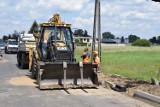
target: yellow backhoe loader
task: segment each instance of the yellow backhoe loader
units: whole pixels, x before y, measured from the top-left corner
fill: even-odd
[[[98,86],[97,65],[90,62],[91,63],[76,62],[76,60],[74,56],[74,50],[75,50],[72,33],[71,28],[71,24],[65,24],[65,23],[61,21],[60,16],[59,14],[54,14],[52,18],[47,22],[41,24],[39,28],[40,29],[35,29],[34,35],[36,40],[36,50],[30,49],[30,57],[29,68],[32,74],[33,78],[37,79],[39,89],[48,89],[67,88],[79,88],[96,87]]]

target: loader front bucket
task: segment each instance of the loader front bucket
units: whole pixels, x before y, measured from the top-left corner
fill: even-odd
[[[97,65],[90,63],[86,63],[78,62],[74,63],[60,62],[52,62],[54,63],[49,62],[51,63],[40,64],[38,75],[38,79],[39,89],[49,89],[66,88],[76,88],[80,87],[84,88],[91,87],[97,87],[98,85],[98,77],[96,71],[96,69]]]

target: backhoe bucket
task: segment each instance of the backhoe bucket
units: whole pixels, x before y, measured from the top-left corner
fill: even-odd
[[[66,88],[82,88],[97,87],[98,85],[97,71],[96,70],[97,65],[90,63],[81,63],[83,62],[76,63],[58,62],[52,62],[54,63],[49,62],[41,65],[40,63],[40,68],[38,74],[38,79],[39,89],[49,89]]]

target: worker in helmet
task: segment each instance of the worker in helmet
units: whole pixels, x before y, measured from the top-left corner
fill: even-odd
[[[81,56],[81,57],[84,63],[85,62],[89,62],[90,55],[88,51],[88,48],[86,48],[85,47],[84,52]]]
[[[100,59],[98,55],[98,53],[99,52],[95,51],[93,53],[93,63],[96,64],[97,64],[97,69],[99,72],[100,63]]]
[[[42,59],[45,60],[46,58],[46,53],[47,41],[44,36],[41,40],[41,51]]]

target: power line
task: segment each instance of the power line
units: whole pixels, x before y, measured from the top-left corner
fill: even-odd
[[[68,5],[63,8],[64,10],[71,7],[76,6],[74,5],[80,1],[81,0],[74,0],[73,2],[68,4]],[[64,3],[64,5],[65,5],[65,4]]]
[[[75,0],[73,1],[69,3],[68,2],[68,6],[67,4],[63,9],[62,7],[62,11],[61,9],[60,12],[61,13],[65,16],[69,15],[66,13],[67,8],[71,8],[71,6],[74,11],[74,7],[82,0]],[[64,1],[62,5],[65,5],[67,3],[65,2]],[[64,18],[64,20],[65,20],[65,19]]]

